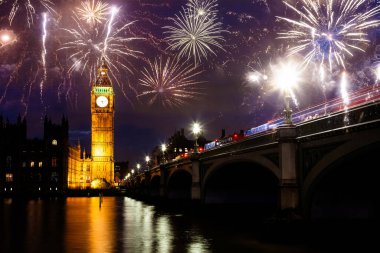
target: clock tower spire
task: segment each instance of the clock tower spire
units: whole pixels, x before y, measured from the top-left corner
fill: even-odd
[[[92,182],[90,187],[94,188],[102,188],[106,187],[105,181],[113,187],[114,179],[114,94],[111,81],[108,76],[109,69],[103,57],[101,66],[99,67],[96,80],[92,87],[91,94],[91,151],[92,155],[91,178]]]

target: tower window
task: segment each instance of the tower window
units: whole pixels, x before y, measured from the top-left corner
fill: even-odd
[[[35,165],[34,161],[31,161],[30,163],[30,167],[34,167]]]
[[[38,167],[41,168],[43,164],[41,160],[38,164]]]
[[[54,146],[58,146],[56,145],[58,144],[56,139],[53,139],[52,141],[52,145]]]

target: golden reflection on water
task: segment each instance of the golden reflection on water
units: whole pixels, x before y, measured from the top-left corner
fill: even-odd
[[[65,231],[64,236],[65,248],[65,252],[90,252],[95,253],[102,252],[134,252],[151,253],[156,252],[165,253],[176,252],[177,249],[181,249],[181,252],[207,252],[208,242],[203,240],[203,238],[198,236],[189,236],[193,238],[187,238],[185,245],[181,238],[183,230],[173,224],[176,218],[182,217],[169,214],[161,213],[153,206],[147,205],[142,202],[127,198],[120,199],[109,197],[104,197],[101,207],[99,205],[99,197],[91,198],[67,198],[66,202],[65,219]]]
[[[116,247],[116,207],[115,198],[110,198],[104,197],[100,208],[98,197],[93,197],[91,198],[67,198],[66,211],[66,229],[65,238],[66,252],[91,252],[95,253],[100,252],[112,252]]]
[[[154,206],[128,198],[104,197],[100,208],[99,203],[99,197],[75,197],[77,198],[49,199],[35,199],[24,201],[13,201],[5,199],[0,210],[4,215],[0,228],[0,234],[4,234],[0,239],[0,252],[23,252],[38,252],[43,253],[47,252],[64,253],[88,252],[92,253],[125,252],[150,253],[191,252],[207,252],[210,247],[210,241],[203,236],[199,226],[188,220],[185,216],[162,210]]]

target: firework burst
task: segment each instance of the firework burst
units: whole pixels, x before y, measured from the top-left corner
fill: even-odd
[[[370,28],[380,25],[380,19],[373,19],[376,15],[380,14],[380,6],[373,8],[367,8],[364,6],[365,0],[322,0],[318,1],[312,0],[302,0],[301,8],[299,9],[287,1],[283,1],[286,6],[300,16],[301,20],[294,20],[290,18],[282,17],[277,17],[295,27],[286,32],[279,33],[279,38],[289,40],[295,41],[297,45],[291,46],[287,54],[292,55],[299,53],[305,53],[304,58],[304,65],[307,66],[311,61],[319,61],[323,66],[326,61],[331,72],[334,63],[345,68],[345,55],[353,56],[353,51],[364,51],[363,46],[369,42],[366,31]]]
[[[85,71],[90,73],[90,82],[91,84],[96,76],[96,71],[103,57],[109,65],[112,78],[119,84],[121,84],[115,74],[118,73],[122,70],[126,70],[132,73],[129,57],[137,58],[142,52],[134,50],[129,47],[130,41],[141,39],[137,37],[123,37],[127,32],[128,27],[135,22],[130,22],[118,27],[118,22],[114,20],[113,13],[111,19],[111,20],[104,24],[91,28],[80,22],[78,16],[74,12],[73,19],[76,25],[76,28],[66,29],[62,29],[68,33],[70,40],[64,43],[63,46],[58,50],[67,50],[70,54],[68,59],[72,62],[68,70],[68,74],[70,75],[75,71],[79,71],[82,75]]]
[[[196,10],[189,8],[191,9],[183,9],[180,14],[175,16],[174,20],[174,26],[169,26],[163,27],[169,30],[165,32],[170,35],[166,38],[170,46],[168,47],[173,50],[179,50],[179,57],[185,57],[188,59],[193,58],[195,65],[203,61],[201,59],[207,59],[209,53],[216,54],[213,48],[217,48],[224,50],[221,44],[225,39],[220,34],[225,31],[221,29],[223,24],[217,21],[216,17],[206,15],[198,16]]]
[[[144,90],[137,96],[139,97],[147,99],[149,105],[160,104],[164,107],[178,107],[202,94],[199,85],[205,82],[193,80],[203,71],[199,71],[197,67],[193,67],[186,61],[181,63],[178,58],[172,59],[168,58],[165,62],[161,56],[159,59],[155,58],[154,62],[150,61],[148,65],[142,72],[143,78],[139,80],[139,86]]]
[[[81,2],[81,7],[76,8],[77,13],[80,19],[81,20],[85,21],[92,26],[97,25],[95,24],[100,24],[107,20],[107,15],[109,14],[110,8],[108,4],[101,1],[97,1],[94,0],[90,1]]]
[[[195,14],[197,18],[202,16],[211,17],[216,17],[218,12],[217,9],[218,5],[217,0],[189,0],[189,2],[187,4],[188,8],[190,9],[192,14]]]
[[[0,49],[17,41],[17,37],[15,33],[11,30],[3,29],[5,30],[0,30]]]
[[[12,3],[10,3],[10,11],[8,17],[9,22],[11,25],[18,12],[20,12],[20,8],[25,10],[26,11],[27,23],[29,27],[34,23],[34,17],[36,14],[36,8],[42,8],[50,13],[55,13],[55,11],[53,8],[54,4],[52,1],[48,0],[14,0],[12,1],[8,1]],[[0,6],[7,3],[7,1],[0,1]]]

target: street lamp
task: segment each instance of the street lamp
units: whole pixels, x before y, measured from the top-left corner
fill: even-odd
[[[198,147],[198,143],[197,141],[199,137],[199,135],[201,132],[201,126],[198,122],[194,122],[196,123],[193,123],[192,130],[193,133],[195,138],[194,151],[195,153],[199,153]]]
[[[161,147],[162,154],[163,158],[163,162],[166,162],[165,154],[166,150],[167,149],[166,144],[162,144]]]
[[[141,166],[138,162],[136,166],[138,173],[140,170]]]
[[[147,166],[146,171],[150,170],[149,169],[150,156],[149,158],[149,156],[145,156],[146,168]]]
[[[284,95],[285,104],[284,113],[284,123],[288,125],[292,125],[292,110],[290,104],[292,98],[291,95],[292,89],[297,83],[299,79],[299,71],[298,73],[297,68],[294,64],[288,63],[287,64],[283,64],[279,66],[279,68],[275,70],[276,78],[276,85],[283,91]]]

